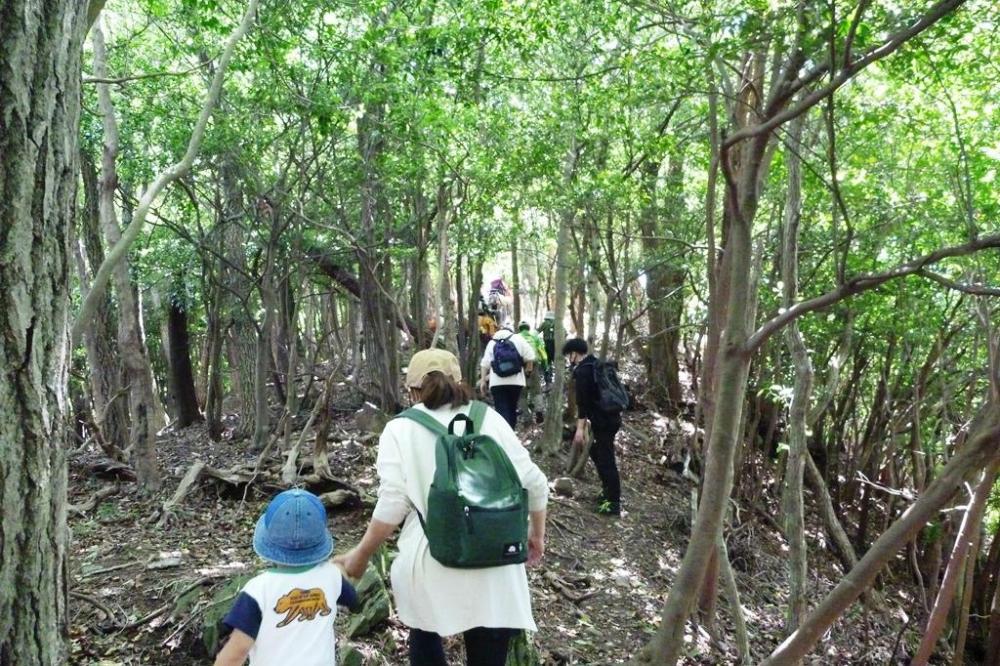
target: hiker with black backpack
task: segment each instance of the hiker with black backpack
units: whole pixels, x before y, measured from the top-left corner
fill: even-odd
[[[522,336],[514,332],[510,323],[506,322],[503,328],[495,334],[486,346],[481,363],[480,391],[485,395],[488,389],[493,398],[494,408],[505,418],[512,429],[516,428],[518,403],[522,392],[527,383],[526,376],[531,374],[536,356],[533,348]]]
[[[572,445],[583,447],[586,435],[586,425],[589,420],[594,439],[589,455],[596,467],[602,486],[602,491],[598,498],[597,513],[621,516],[621,486],[614,445],[615,437],[622,424],[621,413],[628,405],[628,396],[618,379],[615,366],[588,353],[588,343],[580,338],[572,338],[565,343],[562,353],[573,369],[577,410],[577,421]]]
[[[392,564],[391,581],[399,619],[410,628],[409,659],[410,666],[448,666],[441,637],[463,633],[469,666],[504,666],[510,640],[520,630],[535,631],[525,566],[539,563],[544,555],[547,480],[503,417],[480,402],[471,402],[472,389],[462,383],[458,359],[446,350],[431,349],[413,355],[405,378],[414,406],[388,423],[380,438],[376,466],[379,478],[378,500],[365,536],[355,548],[334,560],[353,578],[361,577],[376,549],[402,524],[398,542],[399,554]]]

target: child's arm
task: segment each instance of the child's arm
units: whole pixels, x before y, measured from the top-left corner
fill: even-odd
[[[250,651],[254,644],[254,639],[238,629],[234,629],[227,643],[219,653],[216,658],[213,666],[241,666],[245,663]]]

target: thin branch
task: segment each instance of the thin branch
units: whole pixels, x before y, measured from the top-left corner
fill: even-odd
[[[917,274],[940,284],[950,289],[968,294],[980,296],[1000,296],[1000,288],[990,287],[980,284],[971,284],[959,283],[934,272],[926,270],[919,270]]]
[[[178,77],[185,76],[205,67],[214,60],[206,60],[185,70],[156,72],[135,75],[117,78],[97,77],[84,77],[81,83],[88,84],[98,84],[119,85],[128,82],[163,77]]]
[[[732,146],[741,141],[769,133],[779,126],[804,113],[852,79],[859,71],[898,50],[904,43],[932,26],[945,16],[965,3],[966,0],[942,0],[917,21],[908,27],[889,36],[882,44],[867,51],[863,56],[843,67],[832,77],[829,84],[803,97],[799,104],[780,113],[771,116],[764,122],[742,129],[726,138],[723,144],[724,149]],[[778,92],[781,97],[772,101],[768,107],[775,107],[780,98],[788,98],[799,90],[817,80],[830,69],[830,63],[824,63],[809,71],[794,82]]]
[[[851,296],[871,290],[891,280],[916,274],[921,274],[927,266],[948,258],[964,256],[984,249],[1000,247],[1000,232],[959,245],[942,248],[885,272],[859,276],[849,280],[834,290],[795,305],[767,321],[750,336],[743,348],[745,353],[752,353],[759,349],[770,336],[807,313],[825,308]]]

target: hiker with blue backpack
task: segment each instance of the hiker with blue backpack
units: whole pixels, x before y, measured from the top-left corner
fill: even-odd
[[[493,399],[494,407],[506,420],[512,429],[516,428],[518,403],[522,392],[527,383],[526,375],[531,374],[536,356],[533,348],[522,336],[514,332],[510,322],[506,322],[501,330],[496,333],[486,346],[480,365],[481,369],[480,390],[484,395],[488,389]]]
[[[573,369],[577,412],[576,427],[572,441],[574,446],[583,447],[586,435],[586,426],[588,421],[594,437],[589,454],[596,467],[602,486],[602,491],[597,500],[597,513],[615,516],[621,516],[621,483],[615,455],[615,437],[622,424],[621,412],[628,407],[628,395],[618,379],[614,364],[600,360],[588,352],[588,343],[580,338],[572,338],[565,343],[562,353]]]
[[[535,631],[525,566],[539,563],[544,555],[548,482],[504,418],[481,402],[471,402],[472,390],[462,383],[459,360],[446,350],[431,349],[414,354],[407,369],[406,382],[414,406],[390,421],[381,435],[376,463],[379,480],[378,500],[365,535],[355,548],[334,560],[352,577],[361,577],[376,549],[402,524],[398,543],[399,553],[391,568],[391,582],[399,619],[410,628],[409,659],[410,666],[447,666],[441,637],[463,633],[467,664],[474,666],[504,666],[511,638],[520,630]]]

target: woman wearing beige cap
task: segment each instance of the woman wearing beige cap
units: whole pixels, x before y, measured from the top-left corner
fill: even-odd
[[[504,666],[508,645],[515,630],[535,630],[525,566],[521,564],[475,569],[447,568],[433,558],[417,514],[426,516],[428,492],[435,473],[435,448],[438,436],[410,419],[391,420],[381,435],[376,465],[380,481],[378,499],[369,527],[358,546],[335,560],[354,578],[362,575],[373,552],[402,524],[398,545],[400,553],[392,565],[391,580],[399,619],[410,628],[410,666],[447,666],[441,637],[463,633],[468,664],[476,666]],[[426,411],[446,427],[457,414],[468,414],[472,392],[462,381],[458,358],[445,350],[424,350],[412,356],[405,380],[416,409]],[[528,494],[530,520],[528,565],[538,564],[544,554],[545,514],[548,492],[547,480],[505,420],[495,410],[487,409],[480,431],[492,437],[507,454]]]

